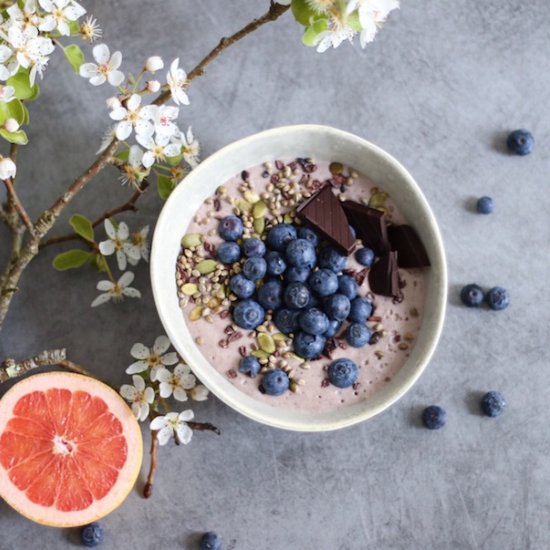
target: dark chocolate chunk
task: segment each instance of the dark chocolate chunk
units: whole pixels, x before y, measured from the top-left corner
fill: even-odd
[[[391,249],[398,252],[398,259],[399,267],[408,268],[426,267],[430,265],[429,258],[421,240],[415,230],[410,225],[390,225],[387,229]]]
[[[399,284],[398,261],[398,254],[394,251],[388,251],[371,267],[369,274],[369,284],[372,291],[376,294],[387,296],[391,296],[395,298],[399,298],[403,295]]]
[[[355,240],[352,235],[346,215],[342,207],[342,203],[337,199],[332,190],[332,186],[325,184],[306,201],[301,204],[297,209],[296,213],[299,219],[313,227],[340,252],[347,255],[352,251],[355,245]]]
[[[381,256],[390,249],[387,233],[385,214],[381,211],[353,201],[343,201],[342,206],[350,225],[355,229],[358,238],[362,241],[364,245],[372,249],[377,256]]]

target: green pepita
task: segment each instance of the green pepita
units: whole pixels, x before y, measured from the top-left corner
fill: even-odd
[[[202,305],[199,305],[194,307],[191,311],[189,315],[189,320],[194,321],[198,320],[201,316],[204,308]]]
[[[259,359],[267,359],[269,358],[269,354],[262,350],[253,350],[250,354]]]
[[[199,246],[201,242],[201,235],[198,233],[193,233],[185,235],[184,235],[181,241],[181,245],[185,248],[193,248]]]
[[[206,259],[208,260],[203,260],[196,265],[196,268],[198,272],[202,275],[206,275],[213,272],[216,268],[218,264],[217,261],[210,259]]]
[[[261,350],[265,351],[266,353],[271,354],[275,352],[276,348],[274,340],[269,334],[264,333],[260,333],[257,338],[258,344]]]
[[[250,203],[253,204],[259,201],[260,199],[259,195],[256,193],[249,190],[248,190],[243,193],[243,195],[244,199]]]
[[[191,296],[198,292],[198,287],[196,284],[192,283],[188,283],[184,285],[181,289],[184,295]]]
[[[281,333],[276,333],[272,335],[273,340],[277,341],[276,342],[280,341],[284,341],[288,338],[287,337],[285,334]]]
[[[242,211],[248,213],[252,208],[252,203],[242,199],[237,199],[235,202],[236,207]]]
[[[265,218],[259,218],[255,219],[253,224],[255,230],[258,235],[262,234],[265,228]]]
[[[252,212],[254,218],[256,219],[263,218],[266,214],[268,210],[268,208],[264,201],[259,200],[254,204]]]

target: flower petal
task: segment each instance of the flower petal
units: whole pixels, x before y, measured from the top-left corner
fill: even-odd
[[[156,380],[161,382],[164,383],[168,383],[171,379],[172,376],[169,370],[163,367],[160,367],[157,371],[156,376]]]
[[[131,135],[133,127],[131,123],[127,120],[123,120],[117,124],[116,130],[115,134],[118,140],[123,141],[127,139]]]
[[[139,359],[144,360],[149,358],[150,354],[150,350],[146,346],[141,343],[137,343],[132,346],[132,347],[130,351],[131,356],[137,359]]]
[[[150,429],[156,431],[161,429],[166,426],[166,420],[164,416],[157,416],[151,421],[150,425]]]
[[[173,393],[174,397],[177,401],[183,402],[187,401],[188,397],[186,391],[180,387],[176,387]]]
[[[122,271],[126,269],[127,265],[127,260],[126,256],[122,250],[118,250],[116,251],[116,255],[119,271],[120,269]]]
[[[131,259],[137,262],[141,257],[140,248],[136,245],[128,243],[124,243],[123,247],[123,251],[126,255],[130,261],[130,259]]]
[[[95,60],[99,65],[108,63],[110,56],[110,52],[108,46],[105,44],[97,44],[93,49],[93,56]]]
[[[198,401],[203,401],[207,399],[209,392],[209,391],[204,385],[200,384],[194,387],[191,391],[191,396],[193,400]]]
[[[124,241],[128,239],[129,235],[129,230],[128,225],[124,222],[120,222],[119,224],[117,233],[120,240]]]
[[[103,304],[107,302],[111,299],[111,294],[107,293],[106,293],[98,295],[91,304],[91,307],[96,307]]]
[[[133,282],[134,278],[134,273],[127,271],[122,275],[118,281],[118,284],[123,287],[126,287]]]
[[[137,390],[141,392],[145,389],[145,383],[144,379],[140,376],[136,375],[133,375],[132,378],[133,383]]]
[[[194,418],[194,414],[192,410],[190,408],[179,413],[178,418],[179,421],[186,421],[191,420]]]
[[[114,287],[114,285],[111,281],[105,280],[103,280],[98,282],[96,287],[99,291],[103,292],[107,292],[111,291]]]
[[[126,287],[123,291],[123,295],[132,298],[141,298],[141,292],[138,290],[134,288],[130,287]]]
[[[114,109],[109,113],[110,118],[116,121],[120,121],[123,120],[127,117],[128,113],[127,109],[121,106]]]
[[[181,424],[177,427],[176,431],[179,441],[184,444],[188,444],[191,440],[193,433],[190,427],[185,424]]]
[[[151,387],[147,387],[144,391],[144,398],[147,403],[153,403],[155,397],[155,393],[153,388]]]
[[[136,374],[144,372],[148,367],[148,363],[144,361],[137,361],[133,363],[125,370],[126,374]]]
[[[89,81],[93,86],[98,86],[103,84],[106,82],[106,78],[103,74],[99,74],[97,75],[92,77]]]
[[[98,73],[98,66],[94,63],[85,63],[80,66],[79,71],[80,76],[84,77],[85,78],[91,78],[97,75]]]
[[[109,218],[106,218],[104,222],[104,226],[106,233],[109,237],[111,239],[115,239],[116,237],[116,230],[113,224]]]
[[[172,436],[173,435],[173,431],[171,427],[167,426],[164,426],[157,434],[157,438],[161,446],[166,445]]]
[[[100,253],[104,256],[108,256],[114,253],[115,249],[115,243],[111,240],[107,240],[99,243],[99,247]]]
[[[140,106],[141,102],[141,97],[137,94],[132,94],[129,99],[128,98],[127,105],[129,110],[134,111]]]
[[[141,411],[141,407],[139,403],[138,402],[134,402],[133,404],[132,402],[131,408],[134,415],[138,420],[140,419]]]
[[[166,335],[162,335],[157,337],[154,343],[153,348],[153,352],[157,355],[161,355],[169,349],[171,344],[169,339]]]
[[[163,398],[167,398],[171,396],[172,394],[172,387],[169,383],[162,382],[159,387],[160,389],[160,396]]]
[[[149,415],[149,412],[150,408],[148,403],[146,402],[147,403],[142,403],[140,407],[141,411],[139,418],[140,421],[145,421]]]
[[[172,365],[176,364],[179,360],[179,359],[176,352],[171,352],[163,355],[160,359],[163,365]]]
[[[112,70],[108,75],[107,79],[108,79],[109,84],[116,87],[121,85],[125,79],[125,75],[120,71],[116,70]]]
[[[131,402],[135,399],[136,395],[136,390],[134,386],[127,384],[123,384],[125,385],[122,385],[119,392],[123,398],[130,402]]]
[[[143,156],[142,161],[142,163],[145,168],[149,168],[154,164],[155,158],[152,152],[151,151],[147,151]]]
[[[120,51],[115,51],[117,52],[114,52],[110,59],[108,63],[109,67],[113,70],[115,70],[119,68],[121,64],[122,60],[122,55]]]

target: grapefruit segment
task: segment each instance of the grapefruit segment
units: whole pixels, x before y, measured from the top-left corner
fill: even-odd
[[[118,393],[107,386],[91,378],[67,372],[53,372],[31,376],[14,385],[0,400],[0,497],[26,517],[43,524],[64,527],[88,524],[106,515],[122,502],[134,485],[142,461],[142,446],[141,433],[134,415]]]

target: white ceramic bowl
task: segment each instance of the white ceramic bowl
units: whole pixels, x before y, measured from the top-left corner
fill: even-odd
[[[444,248],[437,224],[430,208],[417,183],[399,162],[380,148],[357,136],[329,127],[313,125],[300,125],[277,128],[262,132],[228,145],[204,161],[185,178],[168,199],[157,222],[152,245],[151,260],[151,278],[155,302],[162,322],[173,345],[205,385],[219,398],[232,408],[250,418],[271,426],[298,431],[326,431],[345,427],[373,417],[399,399],[416,381],[428,363],[435,349],[443,324],[446,302],[447,278]],[[243,393],[214,368],[202,354],[191,336],[178,303],[175,270],[181,240],[195,212],[207,197],[213,194],[217,186],[244,169],[268,160],[293,157],[309,157],[339,161],[366,175],[387,192],[420,236],[427,250],[431,263],[428,273],[429,281],[423,323],[414,348],[406,363],[383,389],[367,400],[343,407],[333,412],[315,413],[288,411],[262,403]]]

